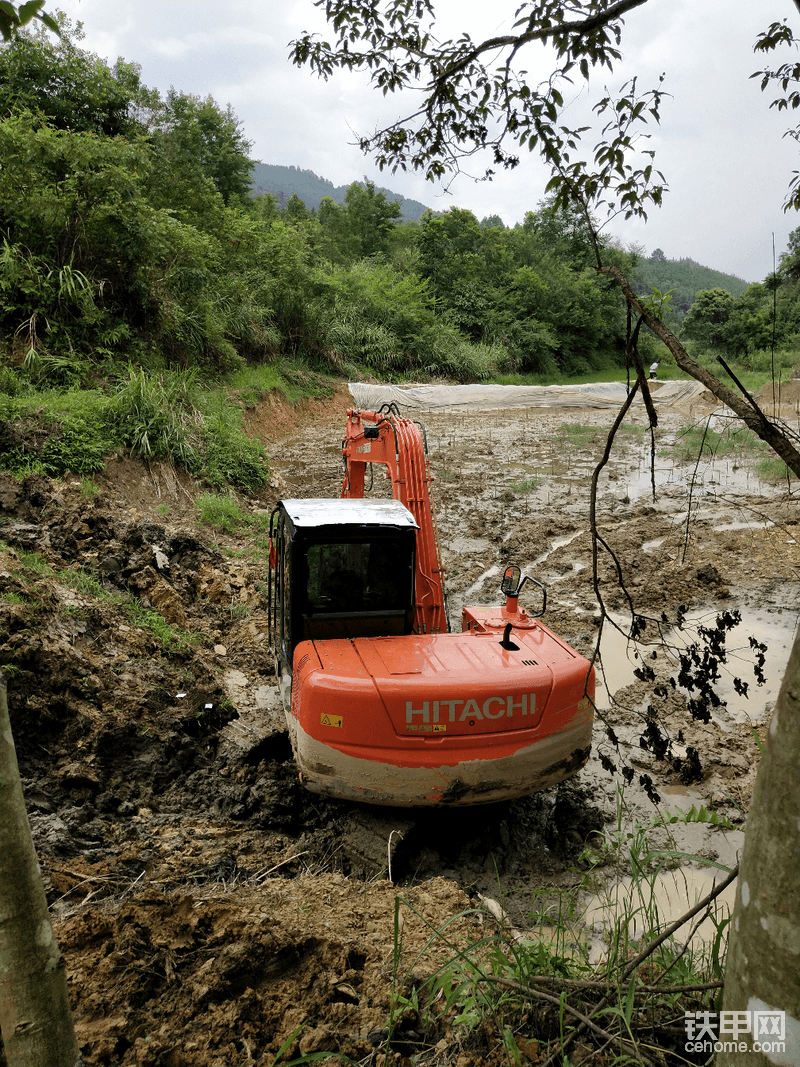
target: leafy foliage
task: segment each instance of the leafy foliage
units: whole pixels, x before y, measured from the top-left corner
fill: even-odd
[[[432,0],[394,0],[385,10],[367,0],[324,0],[325,13],[336,35],[333,44],[309,33],[293,43],[292,58],[327,79],[336,69],[369,70],[373,85],[384,93],[420,89],[423,103],[414,113],[360,141],[362,148],[374,154],[381,167],[421,169],[432,180],[459,168],[461,161],[485,150],[493,161],[485,175],[490,178],[494,167],[516,168],[521,150],[538,150],[555,171],[549,188],[563,204],[579,192],[584,202],[603,202],[626,215],[645,215],[647,204],[659,204],[665,184],[653,167],[651,152],[640,150],[640,127],[648,117],[658,120],[662,93],[660,85],[641,94],[632,82],[618,99],[607,94],[594,108],[603,126],[589,161],[579,148],[585,129],[562,125],[563,91],[574,93],[574,78],[589,81],[590,72],[618,61],[623,13],[647,0],[623,0],[599,6],[588,2],[567,5],[549,0],[532,0],[518,9],[514,32],[477,43],[466,32],[456,40],[439,41],[427,28],[434,15]],[[550,77],[536,85],[526,77],[525,64],[529,62],[529,45],[546,43],[554,48],[555,64]]]
[[[738,293],[731,288],[716,287],[698,292],[682,323],[682,336],[694,345],[694,351],[708,362],[720,356],[752,371],[769,372],[778,377],[787,370],[790,375],[800,360],[800,271],[797,264],[800,245],[800,228],[790,233],[787,251],[781,257],[779,271],[761,283],[754,283]]]
[[[0,54],[0,342],[0,410],[5,421],[0,447],[10,469],[91,474],[119,446],[180,463],[213,486],[264,484],[266,457],[243,433],[238,408],[218,404],[208,384],[280,363],[302,388],[315,388],[319,372],[471,381],[504,375],[584,375],[625,362],[626,315],[612,279],[597,272],[598,256],[631,274],[638,257],[597,236],[598,226],[590,212],[563,197],[560,186],[513,228],[457,208],[404,223],[396,200],[370,183],[352,183],[340,198],[306,203],[299,197],[251,196],[250,146],[235,115],[212,101],[170,90],[165,99],[141,84],[137,65],[120,60],[112,68],[81,48],[81,32],[59,15],[59,37],[19,30]],[[759,366],[765,362],[766,299],[775,289],[749,290],[727,316],[724,344],[747,337],[734,351]],[[73,409],[49,403],[34,416],[31,401],[50,390],[93,396],[91,412],[80,422]],[[789,290],[796,281],[796,249],[789,250],[778,296],[787,326],[780,338],[789,354],[793,336]],[[601,66],[614,50],[599,20],[583,43]],[[624,104],[607,143],[643,115]],[[420,14],[403,0],[396,9],[400,19]],[[617,165],[607,152],[597,165],[609,175]],[[621,196],[625,165],[610,182]],[[598,205],[608,189],[601,181],[595,189]],[[544,36],[561,48],[550,22]]]
[[[58,32],[58,26],[54,19],[42,10],[44,6],[45,0],[30,0],[22,4],[14,4],[8,0],[4,0],[0,6],[0,36],[7,42],[19,29],[29,23],[35,18],[41,19],[42,23],[55,32]]]

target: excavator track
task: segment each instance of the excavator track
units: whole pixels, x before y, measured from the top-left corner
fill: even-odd
[[[396,871],[392,871],[392,864],[403,842],[410,839],[418,823],[417,819],[397,817],[384,808],[378,812],[363,807],[348,813],[341,825],[341,852],[347,860],[353,874],[363,877],[373,878],[379,876],[390,878]]]

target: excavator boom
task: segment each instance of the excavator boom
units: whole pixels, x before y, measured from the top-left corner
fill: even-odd
[[[433,502],[430,490],[432,480],[421,431],[418,425],[393,411],[374,413],[349,409],[347,413],[346,434],[342,445],[345,473],[341,494],[343,498],[360,498],[364,496],[366,465],[383,464],[391,484],[393,498],[404,504],[414,517],[418,525],[415,584],[416,632],[424,634],[446,632],[448,628],[441,556]]]

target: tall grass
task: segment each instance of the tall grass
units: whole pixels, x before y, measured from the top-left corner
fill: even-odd
[[[0,437],[0,464],[18,477],[33,472],[54,476],[68,472],[82,476],[102,471],[110,453],[125,448],[146,460],[156,459],[175,463],[216,489],[229,485],[252,490],[266,486],[269,478],[268,458],[262,445],[245,434],[241,407],[229,398],[228,390],[201,381],[196,370],[150,372],[129,366],[110,393],[97,389],[26,391],[0,397],[0,415],[9,426]]]

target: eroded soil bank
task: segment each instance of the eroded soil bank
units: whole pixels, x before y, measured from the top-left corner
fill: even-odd
[[[194,486],[170,469],[115,457],[91,497],[76,479],[0,478],[2,519],[0,650],[30,817],[68,971],[79,1041],[89,1066],[270,1064],[289,1037],[288,1052],[334,1051],[366,1063],[386,1038],[393,981],[411,989],[434,971],[447,948],[440,942],[420,957],[431,932],[465,911],[447,930],[453,947],[479,938],[494,921],[480,912],[480,893],[498,899],[523,931],[538,890],[576,883],[585,840],[614,821],[623,769],[634,772],[625,802],[648,823],[653,815],[648,790],[671,807],[704,803],[742,828],[758,759],[757,733],[764,730],[794,630],[800,585],[800,516],[794,494],[758,481],[741,456],[696,468],[693,460],[671,460],[668,451],[693,418],[680,412],[661,412],[653,499],[643,412],[634,410],[599,480],[598,524],[613,555],[601,553],[599,571],[605,607],[628,629],[631,604],[647,621],[636,649],[604,625],[605,723],[598,720],[592,761],[575,779],[550,793],[468,812],[425,813],[408,828],[392,861],[393,879],[365,866],[359,843],[365,825],[351,805],[311,797],[299,785],[282,723],[267,640],[264,528],[229,536],[199,522]],[[545,622],[586,654],[595,647],[600,614],[592,579],[588,485],[614,411],[431,413],[426,425],[454,626],[465,603],[498,603],[500,568],[510,558],[544,582],[550,594]],[[272,487],[241,506],[262,518],[280,496],[338,496],[341,482],[341,438],[349,397],[344,389],[331,400],[289,409],[275,398],[247,412],[251,432],[266,440],[274,465]],[[728,638],[722,704],[707,723],[690,718],[684,691],[669,684],[679,670],[678,654],[653,643],[660,627],[675,648],[696,632],[670,628],[687,617],[714,627],[719,613],[743,616]],[[425,1062],[463,1067],[506,1059],[493,1021],[468,1033],[446,1013],[425,1028],[410,1007],[398,1020],[389,1060],[420,1054]],[[741,842],[741,832],[694,825],[675,827],[675,846],[728,862]],[[640,744],[651,706],[672,751]],[[374,812],[372,832],[384,841],[394,825],[392,813]],[[765,684],[758,686],[750,637],[763,644]],[[173,628],[159,632],[150,609]],[[653,676],[634,677],[645,661]]]

